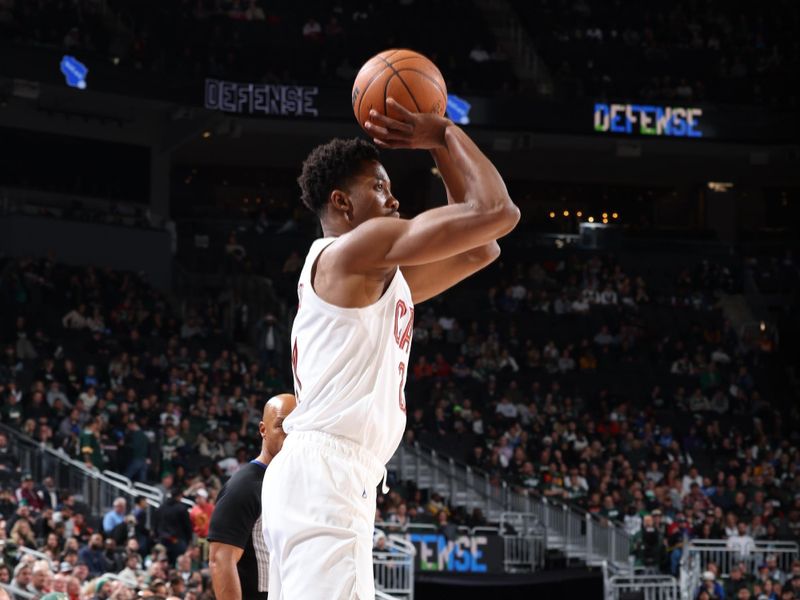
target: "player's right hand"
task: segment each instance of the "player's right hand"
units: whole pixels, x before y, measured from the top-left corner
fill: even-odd
[[[401,149],[430,149],[445,146],[445,130],[454,123],[448,119],[432,113],[412,113],[392,98],[387,98],[387,108],[400,115],[399,120],[381,114],[374,110],[370,111],[369,119],[365,124],[365,129],[373,136],[373,140],[376,145],[382,148]]]

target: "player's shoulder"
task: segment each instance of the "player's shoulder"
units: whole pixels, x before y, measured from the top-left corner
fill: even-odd
[[[360,224],[353,229],[339,236],[321,251],[317,260],[317,267],[345,273],[363,273],[373,271],[385,272],[387,267],[383,264],[386,251],[409,224],[407,220],[391,217],[374,217]]]

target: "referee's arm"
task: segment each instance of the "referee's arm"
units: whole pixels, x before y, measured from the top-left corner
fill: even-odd
[[[243,554],[243,548],[220,542],[211,542],[209,563],[214,593],[217,600],[242,600],[242,590],[237,565]]]

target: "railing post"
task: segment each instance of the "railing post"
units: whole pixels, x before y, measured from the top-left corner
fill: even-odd
[[[467,466],[466,465],[465,485],[465,495],[467,499],[467,506],[468,510],[476,508],[478,506],[474,506],[469,498],[475,496],[474,491],[474,482],[473,473],[471,467]]]
[[[586,558],[587,562],[589,561],[592,553],[593,538],[592,523],[591,514],[587,513],[586,516],[586,543],[587,549]]]
[[[612,562],[616,562],[617,558],[616,551],[616,547],[617,533],[616,529],[612,526],[609,530],[609,534],[611,538],[610,559]]]
[[[437,456],[436,452],[432,450],[431,453],[431,460],[432,482],[432,492],[438,493],[436,489],[438,485],[439,477],[437,466]]]
[[[455,506],[456,502],[456,483],[455,466],[455,462],[451,457],[449,460],[450,494],[450,504]]]

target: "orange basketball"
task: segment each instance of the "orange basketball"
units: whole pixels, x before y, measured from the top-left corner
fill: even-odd
[[[393,118],[398,117],[392,109],[387,112],[386,98],[391,97],[411,112],[427,112],[444,115],[447,103],[446,85],[440,71],[433,62],[419,53],[406,49],[390,49],[377,54],[365,62],[356,76],[351,96],[354,113],[359,125],[363,128],[371,109]]]

